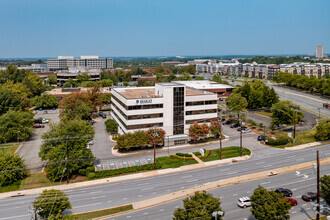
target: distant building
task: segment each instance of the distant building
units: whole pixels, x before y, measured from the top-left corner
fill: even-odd
[[[100,58],[97,56],[82,56],[79,58],[75,58],[72,56],[58,56],[58,58],[56,59],[48,59],[47,63],[48,65],[49,70],[63,70],[67,68],[71,68],[82,67],[92,69],[112,69],[113,67],[113,59],[111,58]]]
[[[64,96],[71,94],[71,93],[80,91],[82,92],[86,92],[92,88],[87,88],[77,87],[75,88],[56,88],[49,91],[46,91],[45,94],[53,95],[54,96],[59,100],[63,99]],[[103,87],[101,88],[100,89],[100,93],[107,93],[111,94],[111,89],[108,87]]]
[[[184,62],[176,61],[164,61],[166,62],[161,62],[161,65],[164,66],[176,65],[180,64],[184,64]]]
[[[150,67],[148,68],[141,68],[144,72],[149,73],[154,73],[155,69],[154,67]]]
[[[18,64],[17,69],[22,70],[31,70],[32,72],[39,73],[44,72],[44,73],[48,72],[48,69],[47,64],[31,64],[30,66],[26,65],[19,65]],[[8,68],[6,67],[0,67],[0,70],[5,70]]]
[[[89,70],[85,68],[71,68],[67,71],[59,71],[57,74],[57,83],[58,85],[62,85],[70,79],[75,80],[76,80],[76,78],[79,74],[86,73],[90,76],[90,79],[88,79],[92,81],[96,81],[100,80],[101,69],[91,69]]]
[[[323,46],[322,45],[318,45],[316,48],[316,58],[322,59],[323,57]]]

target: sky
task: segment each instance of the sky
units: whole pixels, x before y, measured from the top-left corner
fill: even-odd
[[[106,57],[127,56],[159,56],[255,55],[296,54],[315,54],[315,47],[320,44],[324,46],[324,53],[330,52],[330,0],[325,0],[1,0],[0,27],[0,58],[44,57],[95,55]]]

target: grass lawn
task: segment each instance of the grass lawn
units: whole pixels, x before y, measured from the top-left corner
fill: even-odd
[[[224,147],[222,150],[222,158],[225,159],[234,157],[238,157],[240,154],[240,147],[233,146],[231,147]],[[211,150],[211,155],[208,157],[201,160],[204,162],[216,160],[219,160],[220,156],[220,149],[213,149],[215,150]],[[251,153],[251,151],[249,149],[245,148],[242,149],[242,154],[245,155],[250,155]],[[194,154],[196,153],[198,152],[194,152]]]
[[[160,169],[172,168],[176,168],[181,166],[186,165],[194,164],[199,163],[195,160],[188,160],[180,159],[169,157],[158,157],[160,158],[156,158],[156,161],[157,167],[160,167]]]
[[[8,153],[9,153],[13,154],[16,150],[18,148],[19,144],[2,144],[1,146],[0,144],[0,148],[1,152]]]
[[[272,118],[270,117],[272,117],[272,113],[271,112],[261,111],[255,111],[257,112],[253,112],[253,113],[264,116]]]
[[[23,180],[22,181],[21,185],[19,189],[20,190],[33,189],[31,188],[45,187],[59,184],[51,181],[42,173],[34,173],[36,174],[31,174],[26,178]]]
[[[127,206],[123,206],[112,208],[100,210],[88,212],[87,213],[75,214],[73,216],[80,220],[84,220],[91,219],[99,217],[113,214],[130,210],[134,209],[132,205],[125,205]]]

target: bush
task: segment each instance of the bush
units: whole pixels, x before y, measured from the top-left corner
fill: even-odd
[[[0,186],[3,186],[10,185],[25,178],[29,173],[26,166],[25,167],[23,159],[20,156],[8,154],[0,154],[0,165],[1,163],[0,170]]]
[[[109,119],[105,121],[105,125],[108,131],[108,132],[113,133],[117,133],[118,131],[118,125],[115,120],[111,119]]]
[[[177,156],[184,157],[192,157],[192,155],[187,153],[176,153]]]
[[[265,128],[264,127],[263,123],[259,123],[259,125],[257,125],[261,128]]]
[[[95,172],[95,167],[93,166],[88,167],[86,169],[87,173],[94,172]]]
[[[78,171],[79,175],[84,176],[86,176],[87,171],[85,170],[87,169],[81,169]]]
[[[270,145],[276,146],[277,145],[285,145],[293,140],[289,137],[288,137],[286,133],[278,133],[275,135],[275,139],[273,138],[268,138],[266,141],[267,144]]]
[[[326,123],[324,123],[317,125],[316,130],[315,138],[320,141],[329,140],[330,138],[330,123],[328,122]]]

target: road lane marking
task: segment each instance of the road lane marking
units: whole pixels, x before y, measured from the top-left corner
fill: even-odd
[[[93,194],[103,192],[101,191],[94,191],[92,192],[87,193],[89,194]]]
[[[111,203],[113,201],[108,201],[106,202]]]
[[[259,165],[264,163],[266,162],[260,162],[256,163],[256,165]]]
[[[128,198],[123,198],[123,200],[126,200]]]
[[[264,182],[262,183],[260,184],[262,185],[269,184],[271,182]]]
[[[231,173],[227,173],[227,175],[230,175],[238,173],[239,172],[229,172]]]
[[[79,208],[91,206],[95,205],[99,205],[102,203],[100,202],[96,203],[88,204],[86,205],[76,206],[73,208]]]
[[[153,187],[149,187],[151,188],[146,188],[140,190],[142,191],[151,190],[155,188]]]
[[[278,89],[274,89],[275,91],[279,91],[285,94],[288,93],[286,94],[291,94],[295,96],[298,96],[306,98],[319,102],[323,103],[325,102],[320,100],[307,96],[298,94],[289,92],[282,90]]]
[[[272,167],[274,165],[264,165],[264,168],[268,167]]]
[[[239,194],[233,194],[233,196],[237,196]]]
[[[192,177],[192,175],[187,175],[189,176],[184,176],[180,178],[182,179]]]
[[[126,218],[131,218],[133,216],[126,216]]]
[[[164,210],[164,209],[160,209],[159,212],[165,211]]]
[[[196,179],[192,180],[187,180],[186,183],[194,182],[199,180],[200,179]]]
[[[293,211],[292,214],[298,213],[297,212],[297,211]]]
[[[301,206],[306,206],[308,204],[304,204]]]
[[[0,220],[11,219],[15,219],[21,217],[30,216],[32,215],[27,214],[25,215],[13,216],[4,218],[0,218]]]
[[[142,197],[142,195],[138,195],[138,197]]]
[[[296,191],[298,189],[292,189],[292,191]]]
[[[146,212],[144,213],[142,214],[145,215],[149,214],[150,213]]]
[[[92,197],[91,199],[97,199],[107,197],[105,196],[100,196],[96,197]]]
[[[292,158],[296,156],[294,155],[290,156],[286,157],[288,158]]]

